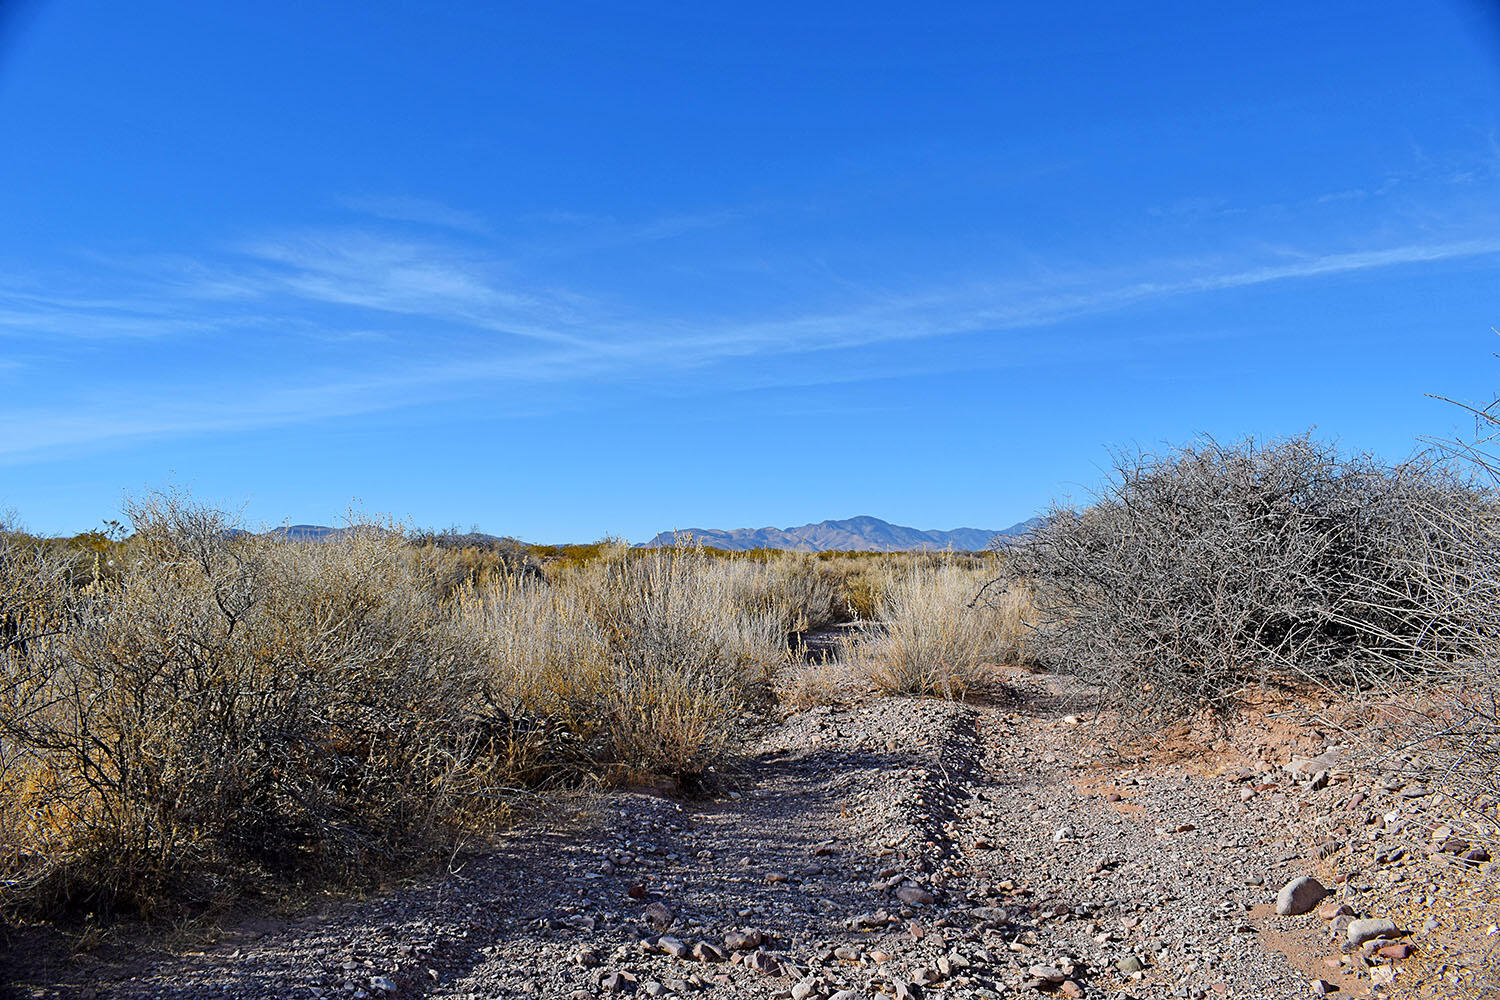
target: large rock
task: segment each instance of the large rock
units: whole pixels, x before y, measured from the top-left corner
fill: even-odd
[[[1289,881],[1279,892],[1276,903],[1277,915],[1288,916],[1300,915],[1310,912],[1329,894],[1327,889],[1316,879],[1310,876],[1302,876]]]

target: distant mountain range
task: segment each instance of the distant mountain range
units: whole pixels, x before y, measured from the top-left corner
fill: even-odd
[[[801,551],[888,551],[931,550],[980,551],[990,548],[997,538],[1004,542],[1025,534],[1042,519],[1034,518],[1004,529],[957,528],[950,530],[924,530],[892,524],[870,515],[841,520],[829,520],[797,527],[722,530],[694,528],[663,532],[641,546],[646,547],[670,546],[680,539],[722,549],[743,550],[762,548]]]
[[[998,539],[1003,544],[1026,534],[1043,519],[1033,518],[1004,529],[957,528],[950,530],[924,530],[897,525],[869,515],[842,520],[828,520],[796,527],[722,530],[694,528],[663,532],[636,547],[667,547],[679,539],[725,550],[775,549],[795,551],[900,551],[927,550],[984,551]],[[350,529],[321,525],[301,524],[278,527],[265,532],[266,536],[286,541],[319,542],[342,538]],[[480,545],[500,543],[499,537],[477,533],[460,534],[442,533],[430,537],[440,544]]]

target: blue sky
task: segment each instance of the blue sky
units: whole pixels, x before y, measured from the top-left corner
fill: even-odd
[[[1421,437],[1461,430],[1459,414],[1424,394],[1490,399],[1500,364],[1500,27],[1482,3],[1400,2],[629,5],[625,4],[36,2],[9,19],[0,42],[0,500],[36,531],[80,531],[118,513],[123,495],[172,486],[241,512],[247,523],[335,522],[352,506],[426,526],[468,525],[543,542],[645,536],[670,527],[786,525],[865,512],[922,528],[1001,527],[1097,482],[1111,448],[1304,431],[1399,458]]]

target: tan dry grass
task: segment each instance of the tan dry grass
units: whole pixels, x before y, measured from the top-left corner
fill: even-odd
[[[933,565],[918,562],[885,588],[878,607],[879,625],[864,636],[848,642],[845,655],[878,688],[888,693],[957,697],[988,676],[987,665],[1021,662],[1026,653],[1028,592],[1017,587],[991,602],[976,600],[988,577],[987,570],[948,564]]]

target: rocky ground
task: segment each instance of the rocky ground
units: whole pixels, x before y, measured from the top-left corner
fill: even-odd
[[[978,703],[869,698],[850,705],[816,707],[758,727],[752,755],[734,790],[701,800],[620,791],[560,799],[523,827],[419,884],[360,901],[340,901],[284,919],[240,920],[188,944],[131,941],[60,959],[21,936],[0,957],[0,973],[17,995],[149,998],[595,997],[605,995],[810,998],[1211,997],[1281,998],[1328,994],[1484,995],[1486,861],[1455,831],[1440,793],[1380,770],[1359,771],[1315,728],[1267,723],[1231,740],[1180,731],[1175,743],[1137,749],[1127,763],[1107,749],[1106,729],[1048,678],[1016,675],[1004,698]],[[1298,889],[1294,915],[1276,915],[1277,891],[1298,876],[1318,879]],[[1444,901],[1472,899],[1473,912]]]

